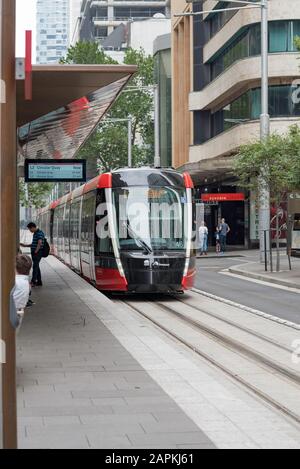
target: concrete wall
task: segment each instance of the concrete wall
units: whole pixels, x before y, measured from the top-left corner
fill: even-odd
[[[152,18],[153,19],[142,21],[136,21],[129,23],[130,27],[130,47],[136,49],[143,48],[147,54],[152,55],[154,42],[157,37],[166,34],[171,33],[171,20],[164,18],[160,19]]]
[[[171,4],[172,24],[172,159],[174,167],[180,167],[189,159],[189,146],[192,142],[193,137],[192,126],[192,115],[189,111],[189,93],[191,92],[193,84],[192,80],[193,74],[193,52],[192,47],[193,23],[191,18],[185,17],[175,18],[173,15],[191,9],[191,4],[187,4],[184,0],[172,0]]]
[[[260,74],[260,68],[261,58],[256,56],[243,59],[236,62],[228,68],[201,91],[190,93],[189,102],[189,108],[191,111],[209,109],[222,105],[223,102],[228,101],[230,95],[230,101],[234,101],[235,97],[240,95],[250,87],[259,86],[261,81]],[[299,65],[299,52],[295,53],[281,53],[269,55],[269,72],[270,84],[278,84],[291,83],[294,79],[298,78],[300,73]]]
[[[240,146],[258,138],[259,136],[260,125],[259,121],[251,121],[249,123],[238,125],[223,133],[213,138],[201,145],[195,145],[190,147],[189,158],[189,162],[192,163],[215,158],[235,153]],[[271,132],[285,133],[292,124],[296,123],[300,124],[300,118],[282,118],[278,119],[271,119]]]

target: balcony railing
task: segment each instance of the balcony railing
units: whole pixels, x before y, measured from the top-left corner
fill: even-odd
[[[110,17],[110,18],[106,16],[107,17],[93,17],[93,21],[96,22],[107,22],[105,23],[114,22],[122,22],[135,21],[139,21],[148,19],[152,19],[153,17],[149,16],[133,17],[126,16],[128,17]]]
[[[94,0],[91,2],[91,6],[96,6],[100,4],[111,4],[120,3],[124,4],[128,3],[145,4],[162,4],[166,5],[168,2],[169,4],[168,0]]]

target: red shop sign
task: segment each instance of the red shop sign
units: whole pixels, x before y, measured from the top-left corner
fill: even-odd
[[[209,193],[205,194],[201,194],[201,200],[204,201],[210,202],[215,201],[219,202],[232,201],[244,201],[245,197],[244,193]]]

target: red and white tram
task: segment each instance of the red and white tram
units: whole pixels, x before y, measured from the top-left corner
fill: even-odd
[[[135,169],[124,168],[100,175],[42,210],[38,220],[39,226],[51,241],[52,253],[79,274],[92,283],[100,290],[138,293],[143,292],[161,292],[168,293],[181,292],[192,287],[196,271],[195,266],[195,253],[193,245],[194,225],[193,183],[188,173],[181,174],[172,169],[156,169],[147,167]]]

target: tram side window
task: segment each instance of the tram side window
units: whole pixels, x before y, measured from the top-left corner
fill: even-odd
[[[298,213],[294,215],[294,223],[293,230],[296,231],[300,231],[300,213]]]
[[[98,191],[97,200],[96,210],[95,231],[96,231],[95,236],[95,255],[98,256],[102,254],[109,254],[113,253],[113,249],[111,239],[108,233],[108,222],[107,211],[105,207],[106,200],[105,199],[105,193],[104,189]],[[105,236],[103,236],[105,231],[108,234]]]
[[[63,243],[62,242],[63,232],[63,221],[64,207],[60,207],[58,210],[58,232],[59,244]]]
[[[95,195],[93,192],[92,194],[88,194],[84,196],[82,208],[82,214],[81,237],[81,251],[88,254],[93,245],[94,239],[94,229],[95,203]]]
[[[79,200],[74,203],[73,203],[71,207],[70,224],[70,235],[73,240],[77,241],[79,238],[79,224],[80,204],[80,200]]]
[[[53,222],[53,241],[56,246],[57,246],[58,230],[58,210],[56,209],[54,213]]]
[[[66,206],[64,218],[63,225],[64,238],[67,240],[69,239],[69,225],[70,219],[69,221],[70,213],[70,206],[68,203]]]

